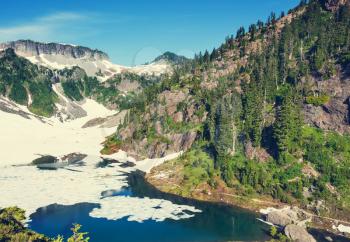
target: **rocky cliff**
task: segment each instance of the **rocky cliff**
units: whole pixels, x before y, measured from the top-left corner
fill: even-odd
[[[123,143],[121,148],[126,151],[137,159],[162,157],[175,152],[184,151],[188,150],[197,138],[198,127],[206,118],[207,113],[200,109],[200,107],[190,95],[188,90],[182,90],[180,91],[165,91],[157,96],[157,101],[149,106],[145,107],[146,111],[141,118],[138,113],[135,113],[133,109],[126,118],[132,122],[120,128],[118,137]]]
[[[0,44],[0,49],[5,49],[10,48],[14,49],[17,54],[27,56],[38,56],[43,54],[50,55],[60,55],[65,56],[69,58],[81,58],[101,60],[108,60],[109,58],[107,54],[103,52],[98,50],[94,50],[86,47],[69,45],[67,44],[49,43],[45,43],[37,42],[30,40],[19,40]]]

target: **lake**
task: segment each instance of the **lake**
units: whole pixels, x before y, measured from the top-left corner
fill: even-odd
[[[37,210],[31,217],[32,221],[29,223],[29,227],[38,232],[52,237],[59,234],[67,238],[71,233],[70,229],[73,223],[78,223],[82,225],[82,231],[87,231],[92,242],[113,241],[127,241],[168,242],[205,241],[262,241],[268,239],[269,227],[256,219],[258,215],[242,209],[230,207],[218,204],[197,201],[163,193],[155,189],[145,181],[142,174],[138,172],[132,172],[128,178],[128,186],[115,192],[102,193],[101,196],[127,196],[139,198],[147,197],[167,200],[177,204],[194,206],[196,208],[202,210],[202,212],[193,214],[194,216],[186,219],[174,220],[167,219],[161,222],[157,222],[153,220],[147,220],[142,222],[128,221],[127,217],[116,220],[108,220],[104,218],[93,218],[88,215],[94,209],[99,207],[99,204],[81,203],[70,206],[53,205]],[[130,210],[134,209],[131,205]]]

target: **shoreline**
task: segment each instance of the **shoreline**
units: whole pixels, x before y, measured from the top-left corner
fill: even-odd
[[[231,194],[217,192],[203,193],[196,193],[189,195],[180,195],[166,188],[168,185],[164,179],[155,178],[150,171],[150,173],[145,173],[144,179],[146,183],[163,193],[188,199],[201,202],[205,202],[242,209],[248,211],[257,215],[257,220],[271,226],[269,222],[263,217],[267,215],[266,211],[280,211],[289,207],[291,207],[291,205],[278,202],[274,203],[273,202],[260,199],[252,198]],[[308,224],[307,229],[309,231],[313,231],[324,235],[328,234],[344,240],[345,241],[350,241],[350,233],[346,234],[338,228],[345,228],[344,230],[350,229],[350,222],[338,220],[334,218],[322,217],[312,213],[309,211],[301,210],[311,216],[311,223]],[[332,222],[340,221],[337,228]],[[176,184],[170,184],[170,186],[180,186]],[[330,222],[332,226],[328,223]]]

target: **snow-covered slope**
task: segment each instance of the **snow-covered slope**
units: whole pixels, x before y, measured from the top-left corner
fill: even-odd
[[[19,40],[0,44],[0,50],[10,48],[14,49],[17,55],[24,57],[33,63],[47,67],[51,69],[60,69],[69,68],[74,66],[78,66],[86,71],[87,75],[92,76],[98,76],[100,80],[104,81],[116,74],[123,72],[132,72],[141,75],[162,75],[160,74],[171,72],[172,68],[168,62],[160,61],[154,62],[150,64],[132,67],[128,67],[112,63],[107,54],[101,51],[79,46],[64,44],[35,42],[30,40]]]
[[[7,188],[1,190],[0,203],[0,208],[13,206],[17,206],[25,209],[27,218],[38,209],[52,204],[69,205],[80,203],[93,203],[101,205],[92,211],[89,216],[114,220],[126,217],[130,221],[136,221],[140,222],[147,220],[163,221],[165,219],[186,219],[201,211],[189,206],[184,206],[159,199],[137,198],[121,196],[107,199],[100,194],[120,190],[127,185],[127,173],[139,169],[146,172],[156,165],[168,159],[176,158],[179,154],[174,154],[160,159],[146,160],[136,163],[134,167],[126,168],[117,162],[101,168],[98,163],[102,160],[100,153],[103,141],[116,130],[117,123],[112,128],[97,126],[82,128],[88,120],[107,118],[115,113],[92,100],[87,99],[79,106],[86,112],[86,116],[63,123],[54,118],[40,118],[29,113],[26,107],[18,105],[0,96],[0,174],[1,188]],[[73,153],[79,153],[87,155],[82,163],[69,165],[56,170],[41,170],[29,163],[43,155],[50,155],[61,158]],[[128,157],[124,151],[118,153],[105,158],[116,159],[121,162],[134,161],[133,157]]]

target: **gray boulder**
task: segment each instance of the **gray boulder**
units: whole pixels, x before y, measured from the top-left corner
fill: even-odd
[[[285,227],[285,235],[293,241],[300,242],[316,242],[312,235],[309,234],[306,229],[299,226],[292,224],[290,224]]]
[[[268,214],[266,218],[267,222],[269,222],[275,225],[283,227],[289,224],[294,223],[292,222],[296,220],[295,219],[294,215],[290,215],[287,211],[273,211]],[[297,220],[297,217],[296,218]]]

